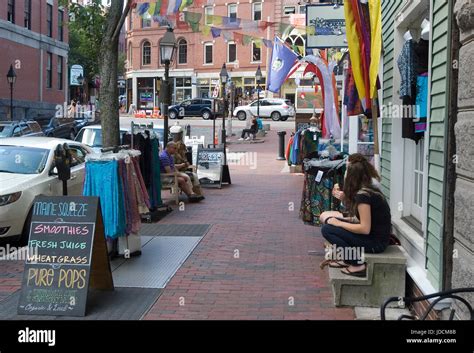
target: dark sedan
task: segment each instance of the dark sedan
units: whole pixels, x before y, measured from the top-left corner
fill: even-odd
[[[75,124],[75,120],[72,118],[45,117],[44,117],[34,119],[38,122],[46,136],[51,137],[62,138],[74,140],[76,135],[77,131]]]

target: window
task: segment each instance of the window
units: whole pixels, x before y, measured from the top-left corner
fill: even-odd
[[[142,46],[142,65],[150,65],[151,63],[151,45],[149,41],[145,41]]]
[[[212,6],[207,6],[204,8],[205,12],[205,25],[212,25],[213,23],[212,18],[209,17],[214,15],[214,7]]]
[[[141,22],[141,27],[144,28],[150,28],[151,26],[151,16],[147,13],[142,17]]]
[[[62,10],[58,10],[58,39],[59,41],[63,41],[64,39],[64,32],[63,28],[64,24],[64,11]]]
[[[52,37],[52,22],[53,6],[49,4],[47,4],[47,35],[50,37]]]
[[[253,3],[252,6],[252,18],[254,21],[261,20],[262,18],[262,3]]]
[[[294,6],[285,6],[284,9],[284,16],[288,16],[292,14],[296,14],[296,10]]]
[[[228,17],[232,19],[231,22],[235,22],[237,20],[233,20],[237,18],[237,4],[231,4],[229,5],[228,6]]]
[[[46,70],[47,68],[46,81],[46,87],[48,88],[52,88],[52,55],[51,53],[47,53],[47,65]]]
[[[186,64],[187,62],[187,43],[185,39],[181,39],[178,43],[178,64]]]
[[[256,42],[252,42],[252,62],[260,62],[261,60],[261,47],[256,47],[258,46],[254,43]]]
[[[212,64],[213,62],[213,44],[211,43],[205,43],[204,46],[204,64]]]
[[[15,23],[15,0],[8,0],[7,13],[7,21],[12,22],[10,23]]]
[[[25,0],[24,15],[24,27],[31,30],[31,0]]]
[[[299,6],[299,14],[306,14],[306,7],[304,4],[303,6]]]
[[[128,48],[128,67],[131,68],[132,66],[132,44],[130,41]]]
[[[234,42],[229,42],[228,44],[227,61],[228,63],[232,63],[236,61],[237,59],[237,50],[236,43]]]
[[[62,56],[58,56],[57,70],[58,76],[58,90],[63,90],[63,58]]]

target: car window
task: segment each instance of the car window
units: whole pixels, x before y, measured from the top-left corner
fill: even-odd
[[[0,125],[0,137],[10,137],[12,134],[12,126],[10,125]]]
[[[12,136],[15,137],[21,136],[21,130],[20,126],[16,125],[13,129],[13,131]]]
[[[84,144],[91,147],[102,147],[102,130],[100,129],[91,129],[87,128],[89,129],[82,129],[78,135],[75,140]]]
[[[255,107],[258,105],[258,101],[256,101],[252,103],[251,102],[250,106]]]
[[[72,160],[71,164],[71,168],[79,165],[85,163],[86,151],[84,150],[79,146],[69,145],[69,149],[71,153]]]
[[[22,123],[21,125],[20,123],[21,134],[24,135],[30,133],[31,131],[29,127],[26,123]]]
[[[207,105],[208,106],[212,106],[212,101],[210,100],[203,100],[203,104]]]
[[[191,104],[191,100],[186,100],[188,101],[184,101],[180,104],[183,106],[189,106]]]
[[[34,122],[29,122],[27,123],[29,127],[32,130],[30,131],[36,132],[40,132],[41,130],[41,128],[38,123]]]
[[[44,170],[50,151],[46,149],[18,146],[0,145],[0,173],[30,174],[39,174]]]
[[[191,102],[191,104],[196,105],[197,104],[201,104],[201,100],[199,99],[193,99]]]
[[[56,118],[52,118],[51,121],[51,125],[55,128],[59,126],[60,124],[59,125],[59,120]]]

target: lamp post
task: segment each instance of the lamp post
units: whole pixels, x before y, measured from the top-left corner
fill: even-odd
[[[225,89],[229,78],[228,72],[227,72],[225,63],[224,63],[221,70],[220,75],[220,79],[222,87],[222,95],[224,103],[223,125],[222,126],[222,141],[224,152],[224,162],[222,172],[222,183],[226,183],[231,184],[230,172],[227,164],[226,151],[226,134],[225,123],[227,108],[227,101]]]
[[[164,35],[160,42],[160,54],[161,60],[165,65],[164,81],[162,87],[160,94],[162,103],[162,113],[164,116],[164,147],[166,147],[168,140],[168,108],[171,103],[171,91],[169,79],[169,68],[175,52],[177,46],[175,36],[173,32],[173,28],[168,27],[167,31]]]
[[[7,74],[7,78],[8,82],[10,85],[10,120],[13,120],[13,87],[17,76],[14,70],[12,65],[11,65]]]
[[[260,65],[258,65],[258,68],[256,72],[257,91],[257,118],[260,118],[260,113],[259,115],[260,107],[260,86],[262,78],[262,73],[260,67]]]
[[[222,143],[224,147],[224,151],[226,147],[226,134],[225,123],[227,108],[226,87],[226,85],[228,81],[229,76],[226,67],[225,63],[224,63],[221,70],[220,74],[220,78],[222,89],[222,96],[224,104],[223,124],[222,127]]]
[[[77,77],[77,81],[80,87],[79,92],[79,104],[82,104],[83,96],[83,88],[84,78],[82,74],[81,74]]]

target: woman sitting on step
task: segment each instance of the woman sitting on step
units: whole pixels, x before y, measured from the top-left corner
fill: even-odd
[[[374,174],[374,169],[367,166],[369,162],[354,158],[348,163],[347,172],[344,184],[344,203],[349,213],[350,217],[325,216],[324,224],[322,228],[323,237],[336,249],[336,253],[332,252],[332,257],[323,262],[322,267],[327,265],[331,267],[342,268],[342,272],[347,275],[362,277],[366,276],[366,265],[363,261],[361,253],[383,253],[389,244],[391,231],[391,219],[390,208],[384,196],[378,187],[374,186],[373,180]],[[343,259],[339,258],[339,254],[343,254]]]

